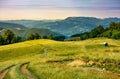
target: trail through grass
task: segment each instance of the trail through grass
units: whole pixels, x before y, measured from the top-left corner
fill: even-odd
[[[24,64],[23,64],[20,69],[23,74],[29,79],[36,79],[35,76],[34,76],[29,72],[27,68],[28,64],[28,63]]]
[[[4,71],[0,73],[0,79],[3,79],[7,73],[9,69],[8,69],[4,70]]]
[[[10,66],[2,68],[0,71],[0,79],[4,79],[4,78],[10,69],[11,68],[15,65],[10,65]]]

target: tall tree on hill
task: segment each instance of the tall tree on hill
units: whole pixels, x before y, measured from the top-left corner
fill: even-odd
[[[21,37],[20,36],[16,36],[12,39],[12,43],[16,43],[21,41]]]
[[[43,39],[48,39],[47,35],[43,35],[42,38]]]
[[[90,36],[88,32],[86,32],[82,34],[81,33],[80,38],[81,40],[88,39]]]
[[[98,37],[99,37],[100,34],[104,32],[104,30],[103,26],[99,25],[99,26],[95,28],[90,32],[90,36],[91,38]]]
[[[11,44],[13,39],[15,35],[11,30],[5,30],[3,35],[4,41],[5,39],[5,44]]]
[[[3,45],[4,44],[4,40],[1,34],[0,37],[0,45]]]
[[[116,23],[115,22],[111,22],[110,25],[109,29],[113,31],[114,30],[119,30],[120,32],[120,22]]]
[[[115,22],[111,22],[110,25],[109,29],[113,31],[114,30],[116,29],[116,23]]]
[[[34,39],[39,39],[40,37],[41,36],[37,33],[34,34]]]
[[[120,32],[120,22],[118,22],[116,26],[119,28],[117,28]]]
[[[47,37],[52,40],[54,39],[54,38],[53,34],[51,34]]]
[[[34,40],[34,35],[33,34],[29,34],[31,35],[27,36],[26,40]]]

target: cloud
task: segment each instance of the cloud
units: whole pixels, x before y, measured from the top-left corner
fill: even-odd
[[[0,15],[1,15],[0,18],[3,16],[4,19],[5,16],[10,17],[7,13],[10,13],[15,15],[19,17],[22,12],[22,14],[25,18],[29,13],[29,16],[33,17],[33,18],[38,16],[42,17],[42,14],[45,14],[44,17],[46,16],[46,18],[51,16],[52,17],[50,14],[50,13],[54,15],[57,14],[57,15],[53,17],[66,16],[70,16],[74,15],[79,16],[79,15],[88,16],[96,16],[100,17],[105,16],[103,17],[108,16],[120,16],[119,14],[120,10],[120,0],[0,0],[0,12],[1,10]],[[25,17],[24,14],[25,14],[26,14]],[[36,14],[37,13],[39,14]]]
[[[12,8],[19,9],[45,9],[49,8],[47,9],[51,8],[56,9],[61,9],[65,10],[69,9],[69,10],[71,9],[72,10],[76,9],[75,10],[83,9],[82,10],[94,9],[95,10],[111,10],[109,9],[116,10],[120,10],[120,5],[119,7],[120,1],[120,0],[0,0],[0,8],[5,8],[14,9]]]

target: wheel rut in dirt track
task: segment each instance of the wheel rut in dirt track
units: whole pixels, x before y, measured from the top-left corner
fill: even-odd
[[[28,64],[23,64],[20,69],[23,74],[29,79],[35,79],[35,77],[29,72],[27,68]]]
[[[5,77],[11,67],[12,69],[12,67],[16,65],[13,65],[9,67],[0,72],[0,79],[3,79]]]

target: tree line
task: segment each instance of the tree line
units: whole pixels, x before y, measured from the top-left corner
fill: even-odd
[[[0,36],[0,45],[4,45],[9,44],[16,43],[21,41],[21,37],[20,36],[16,36],[11,30],[5,30],[3,34],[1,35]]]
[[[31,34],[29,35],[23,40],[22,37],[16,35],[10,30],[8,29],[4,31],[3,34],[0,34],[0,45],[4,45],[11,44],[23,41],[27,40],[31,40],[40,39],[49,39],[53,40],[62,41],[65,39],[65,36],[54,36],[53,34],[47,35],[49,36],[45,35],[41,36],[37,33]]]
[[[66,36],[55,36],[52,34],[47,35],[49,36],[45,35],[41,36],[37,33],[33,34],[31,34],[27,36],[26,40],[30,40],[41,39],[47,39],[59,41],[64,41],[65,37]]]
[[[115,39],[120,39],[120,22],[114,23],[116,22],[111,22],[109,25],[109,27],[105,28],[101,25],[100,25],[97,27],[93,29],[89,32],[86,32],[79,34],[72,35],[71,37],[80,37],[81,40],[84,40],[90,38],[103,37],[105,37]]]

